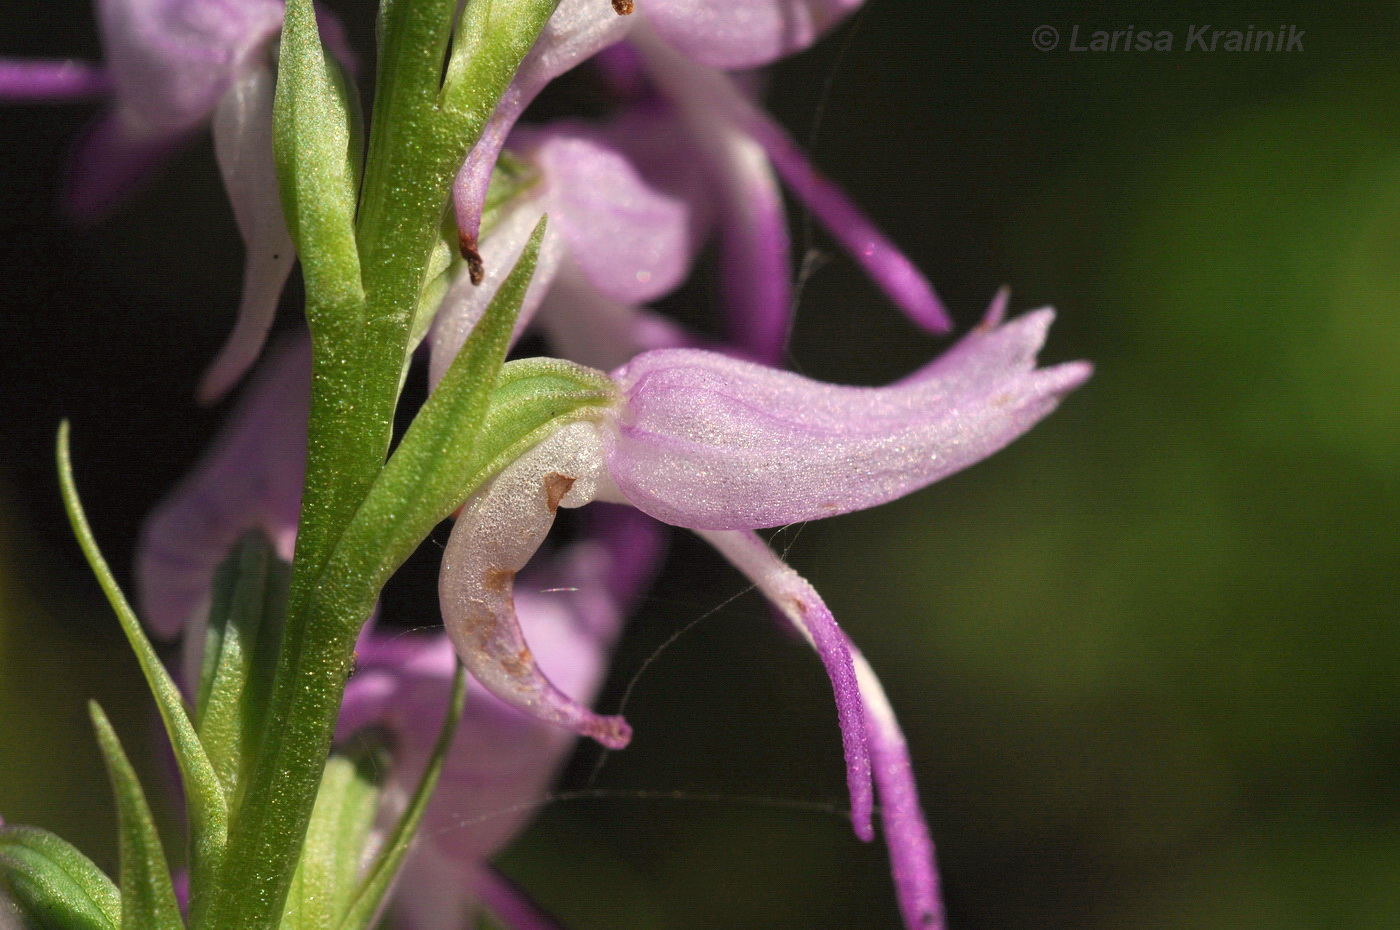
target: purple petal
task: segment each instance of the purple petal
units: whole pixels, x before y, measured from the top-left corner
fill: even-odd
[[[206,372],[199,389],[199,399],[206,404],[219,400],[246,372],[260,354],[275,317],[278,303],[296,256],[283,216],[272,146],[272,108],[275,80],[270,70],[258,67],[239,79],[221,101],[213,121],[215,151],[246,251],[242,297],[235,327],[222,350]]]
[[[282,558],[292,559],[305,463],[306,421],[310,387],[310,342],[304,336],[272,353],[218,441],[185,480],[152,512],[142,530],[135,563],[137,593],[143,616],[156,636],[171,639],[207,611],[212,575],[241,535],[254,528],[264,530]]]
[[[542,189],[536,194],[568,243],[572,259],[601,293],[624,304],[643,304],[672,290],[683,280],[700,243],[693,238],[688,204],[679,197],[649,185],[619,148],[597,129],[573,121],[553,124],[546,129],[518,131],[512,138],[512,148],[539,169]]]
[[[626,399],[616,439],[608,453],[608,472],[627,501],[664,522],[697,529],[746,529],[779,525],[867,508],[904,496],[989,456],[1032,427],[1090,375],[1090,365],[1076,362],[1038,370],[1033,365],[1054,314],[1042,309],[995,329],[974,331],[933,374],[882,388],[838,386],[699,350],[664,350],[645,354],[613,373]]]
[[[592,0],[561,0],[531,50],[525,57],[477,143],[468,154],[455,182],[453,198],[464,254],[468,255],[479,246],[480,223],[491,174],[507,137],[525,109],[548,83],[622,37],[631,26],[630,21],[613,13],[609,7]]]
[[[885,293],[918,325],[929,331],[946,332],[953,324],[928,280],[899,249],[848,196],[842,189],[820,173],[782,127],[756,107],[751,107],[748,129],[763,147],[786,184],[807,206],[831,234],[860,264]]]
[[[521,254],[542,214],[542,207],[536,201],[528,201],[517,206],[502,218],[490,232],[480,249],[485,268],[484,278],[474,283],[466,272],[461,274],[452,284],[437,310],[430,341],[429,382],[434,388],[446,372]],[[563,237],[550,217],[542,242],[534,274],[527,289],[516,323],[515,338],[529,323],[548,292],[564,258],[565,250]]]
[[[280,32],[284,3],[275,0],[99,0],[98,11],[106,58],[121,106],[129,112],[132,123],[153,134],[167,135],[187,132],[205,121],[232,82],[266,52],[270,41]]]
[[[148,182],[159,168],[190,141],[191,133],[161,134],[135,126],[123,110],[100,115],[76,144],[67,173],[63,199],[65,212],[76,222],[86,225],[102,219]]]
[[[554,353],[561,357],[592,367],[607,370],[644,351],[693,345],[696,341],[676,324],[648,310],[625,305],[601,294],[581,270],[566,263],[554,281],[540,307],[539,320]]]
[[[896,892],[907,930],[940,930],[945,925],[933,845],[920,803],[906,741],[878,678],[860,651],[851,645],[863,704],[880,803],[882,824],[890,856]]]
[[[0,58],[0,102],[72,102],[96,99],[109,95],[113,84],[106,72],[97,65],[75,60],[19,60]]]
[[[564,426],[505,468],[464,506],[444,552],[439,587],[444,624],[463,664],[484,687],[502,701],[541,720],[591,737],[609,748],[623,748],[630,740],[631,730],[622,718],[598,716],[556,686],[540,668],[520,626],[513,595],[515,574],[524,567],[548,533],[558,506],[577,506],[593,499],[602,464],[601,435],[597,426],[582,421]]]
[[[497,869],[488,867],[479,871],[475,888],[486,910],[509,930],[562,930],[562,924],[542,908],[519,886]]]
[[[866,723],[850,644],[821,598],[808,582],[780,560],[764,541],[751,532],[704,532],[700,534],[759,588],[766,598],[787,618],[817,652],[826,668],[835,695],[845,756],[854,830],[859,838],[867,842],[873,839],[872,809],[873,803],[872,770]]]
[[[765,65],[807,48],[861,4],[862,0],[748,0],[740,4],[727,0],[643,0],[642,9],[649,23],[665,41],[686,56],[713,68],[744,69]]]

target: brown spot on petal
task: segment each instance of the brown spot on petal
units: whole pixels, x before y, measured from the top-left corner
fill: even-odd
[[[478,249],[478,243],[475,236],[462,230],[459,234],[459,250],[467,266],[470,281],[474,285],[480,285],[484,279],[484,263]]]
[[[559,473],[551,473],[545,477],[543,483],[547,498],[547,505],[551,514],[556,513],[559,503],[575,483],[576,479]]]
[[[533,667],[533,657],[531,651],[527,648],[522,648],[514,657],[502,657],[500,661],[501,666],[513,677],[520,678],[528,676]]]
[[[629,15],[633,13],[634,9],[634,4],[633,0],[611,0],[614,11],[619,15]]]
[[[498,594],[505,594],[511,589],[515,575],[515,571],[503,570],[488,570],[483,577],[483,587],[488,591]]]

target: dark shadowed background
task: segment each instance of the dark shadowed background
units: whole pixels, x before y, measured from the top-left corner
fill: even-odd
[[[882,673],[907,730],[940,854],[953,928],[1387,928],[1400,925],[1400,533],[1400,11],[1391,3],[1000,4],[874,0],[850,24],[772,76],[773,109],[931,275],[965,329],[1004,282],[1018,310],[1052,302],[1061,312],[1045,358],[1094,360],[1096,378],[1033,434],[988,462],[892,506],[785,531],[779,539]],[[151,716],[135,667],[70,538],[58,503],[50,450],[59,417],[73,419],[78,478],[99,536],[121,570],[143,515],[192,462],[222,416],[193,405],[194,381],[230,326],[242,253],[204,141],[126,211],[91,231],[66,228],[54,211],[64,155],[90,108],[0,109],[0,813],[55,830],[113,863],[113,816],[82,704],[100,698],[135,745]],[[631,694],[634,747],[609,759],[593,794],[553,802],[502,863],[575,928],[883,928],[897,925],[882,845],[862,846],[849,834],[834,712],[818,662],[778,632],[738,577],[692,539],[677,538],[666,572],[623,642],[602,707],[612,709],[639,667],[677,629],[705,617],[654,660]],[[805,286],[791,363],[826,380],[881,384],[910,370],[944,345],[911,329],[839,252]],[[0,54],[97,55],[90,9],[80,0],[0,0]],[[1186,52],[1189,27],[1303,29],[1302,52]],[[1172,52],[1070,52],[1074,27],[1173,31]],[[385,613],[427,624],[435,617],[430,552],[390,591]],[[340,1],[365,50],[372,12],[367,0]],[[586,784],[597,749],[581,747],[564,787]],[[703,316],[710,289],[688,290],[679,312]],[[1043,53],[1031,41],[1042,24],[1060,31],[1060,47]],[[798,244],[829,249],[796,214]],[[283,326],[295,324],[296,287],[285,298]]]

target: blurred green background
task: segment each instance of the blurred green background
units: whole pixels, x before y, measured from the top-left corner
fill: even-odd
[[[773,109],[930,274],[965,328],[1004,282],[1018,309],[1052,302],[1061,312],[1045,358],[1094,360],[1096,378],[1035,432],[992,460],[893,506],[785,531],[780,540],[880,670],[907,730],[941,858],[953,928],[1400,927],[1400,62],[1400,10],[1389,3],[1013,4],[873,0],[852,23],[772,77]],[[204,142],[129,210],[97,230],[71,231],[52,216],[59,165],[87,110],[0,110],[0,336],[6,404],[0,448],[0,813],[60,831],[110,863],[112,818],[81,703],[102,698],[134,744],[150,729],[134,666],[65,532],[49,461],[56,419],[74,419],[79,480],[113,561],[122,566],[142,515],[188,466],[219,420],[191,403],[192,383],[230,325],[240,251]],[[891,928],[897,921],[882,845],[862,846],[849,835],[834,714],[819,665],[777,632],[752,594],[714,612],[663,652],[638,681],[627,710],[639,737],[605,764],[593,795],[554,802],[502,861],[576,928]],[[839,253],[805,286],[792,363],[813,376],[856,383],[888,382],[928,358],[942,343],[913,332]],[[621,647],[603,707],[611,709],[640,666],[675,630],[720,606],[744,585],[696,542],[678,538],[667,571]],[[4,54],[97,54],[88,9],[77,0],[2,0]],[[1029,38],[1039,26],[1175,31],[1171,53],[1038,52]],[[1189,53],[1181,49],[1188,26],[1302,28],[1303,53]],[[425,561],[392,591],[386,610],[430,621],[432,565]],[[566,773],[566,789],[586,785],[597,755],[584,746]],[[364,48],[371,4],[342,2]],[[800,245],[830,249],[797,213],[793,226]],[[687,293],[689,312],[704,312],[707,288]]]

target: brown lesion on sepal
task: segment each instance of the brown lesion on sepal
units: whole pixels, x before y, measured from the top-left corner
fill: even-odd
[[[466,264],[470,282],[474,285],[480,285],[484,279],[484,263],[479,250],[476,236],[462,230],[459,234],[459,251]]]
[[[611,0],[614,11],[619,15],[631,15],[634,11],[634,4],[633,0]]]
[[[551,473],[545,477],[543,482],[548,509],[551,515],[556,513],[560,502],[573,486],[577,479],[558,473]]]

